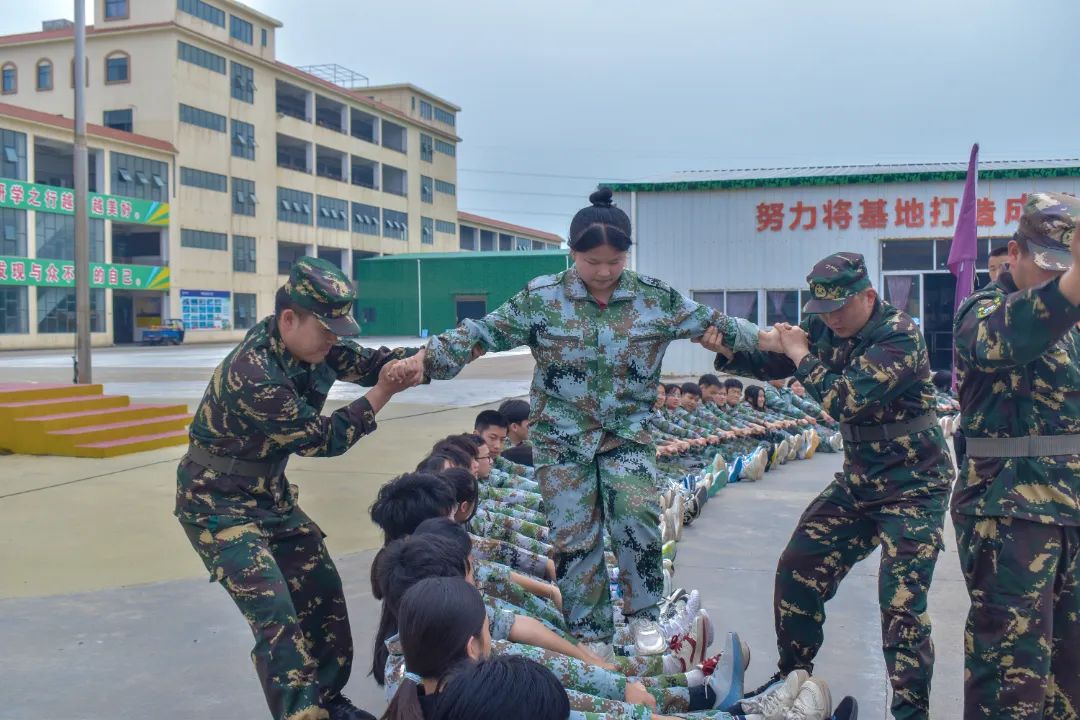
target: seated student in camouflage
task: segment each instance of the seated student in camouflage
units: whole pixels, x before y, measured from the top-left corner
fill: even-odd
[[[1080,718],[1080,328],[1080,246],[1076,236],[1080,215],[1080,199],[1067,195],[1040,192],[1028,195],[1017,230],[1007,249],[1007,265],[994,282],[972,295],[961,306],[954,321],[961,416],[968,447],[952,496],[951,511],[962,569],[972,603],[965,630],[965,719],[1010,718],[1063,720]]]
[[[829,414],[840,421],[844,439],[844,469],[805,511],[778,563],[773,606],[780,660],[778,677],[799,668],[810,670],[823,641],[825,606],[851,568],[881,545],[879,594],[883,653],[893,691],[892,712],[897,720],[928,719],[934,654],[926,600],[942,539],[944,514],[954,469],[935,415],[936,397],[930,378],[929,358],[921,331],[909,316],[880,299],[869,281],[863,256],[842,251],[821,260],[807,277],[812,298],[805,307],[801,327],[777,326],[783,352],[733,352],[707,332],[702,344],[717,351],[716,369],[763,379],[796,376]]]
[[[414,353],[415,349],[366,349],[340,338],[360,333],[351,313],[354,297],[352,286],[340,269],[324,260],[305,257],[293,264],[288,281],[277,292],[274,314],[260,321],[215,370],[190,427],[190,448],[178,466],[175,512],[189,540],[212,576],[229,594],[251,626],[256,642],[252,656],[272,716],[277,720],[349,719],[367,717],[340,694],[350,675],[353,653],[350,628],[341,580],[323,542],[323,533],[297,504],[297,494],[283,470],[291,454],[313,457],[340,455],[376,428],[375,415],[393,395],[421,378],[394,378],[396,361]],[[332,385],[339,380],[372,387],[367,394],[326,417],[320,414]]]
[[[503,402],[499,407],[499,411],[506,419],[508,423],[508,447],[519,447],[528,445],[530,428],[529,419],[531,408],[528,401],[519,399],[512,399]]]
[[[675,339],[699,337],[708,327],[719,327],[727,342],[746,350],[758,346],[759,328],[687,299],[662,282],[625,269],[631,238],[630,218],[611,204],[611,192],[605,188],[591,196],[592,205],[576,214],[568,234],[575,267],[556,275],[537,278],[500,308],[480,320],[467,319],[458,327],[431,339],[425,351],[408,362],[422,366],[431,379],[450,379],[480,352],[505,350],[528,344],[537,362],[531,392],[531,433],[540,484],[556,550],[558,577],[568,623],[575,635],[603,652],[615,633],[603,551],[603,529],[606,524],[619,562],[625,614],[630,618],[639,649],[648,653],[663,653],[663,637],[657,625],[663,581],[655,450],[647,425],[665,349]]]
[[[737,635],[729,635],[724,652],[709,665],[716,668],[708,676],[699,665],[689,672],[682,671],[648,677],[629,677],[612,664],[604,662],[585,662],[563,653],[547,651],[532,644],[514,641],[525,618],[514,616],[487,603],[485,607],[495,654],[526,657],[538,661],[556,673],[565,687],[580,694],[580,710],[591,712],[614,711],[616,718],[650,718],[650,707],[673,713],[719,708],[722,703],[733,704],[739,700],[736,690],[745,669]],[[376,558],[373,576],[377,578],[377,592],[383,599],[382,616],[377,637],[384,640],[383,647],[375,646],[375,661],[384,663],[382,671],[374,671],[376,681],[384,685],[388,698],[394,695],[410,670],[403,655],[400,633],[401,599],[416,584],[430,578],[443,577],[462,578],[473,584],[467,536],[457,530],[458,535],[446,534],[454,529],[444,518],[423,523],[413,536],[386,546]]]

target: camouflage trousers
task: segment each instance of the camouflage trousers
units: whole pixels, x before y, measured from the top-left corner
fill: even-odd
[[[329,717],[322,704],[340,694],[350,676],[353,653],[352,638],[341,580],[324,544],[322,531],[312,523],[277,531],[251,523],[212,530],[182,522],[184,532],[215,580],[226,590],[248,622],[256,641],[251,656],[274,720],[320,720]]]
[[[614,630],[608,575],[604,560],[603,530],[606,526],[620,570],[619,577],[626,615],[656,618],[663,585],[655,454],[654,446],[625,442],[602,448],[589,464],[567,462],[541,466],[537,470],[551,531],[549,540],[554,546],[558,582],[568,627],[575,636],[586,641],[611,640]]]
[[[961,566],[972,602],[965,630],[965,720],[988,718],[1074,720],[1080,717],[1080,527],[1065,527],[1006,517],[978,517],[953,513]]]
[[[942,538],[945,499],[932,503],[933,510],[901,496],[889,502],[862,503],[848,486],[842,473],[838,473],[835,480],[805,510],[779,561],[774,589],[774,616],[779,654],[779,668],[784,674],[796,669],[813,670],[813,661],[822,644],[826,602],[835,595],[839,584],[853,566],[882,546],[878,586],[885,664],[894,692],[892,711],[896,720],[927,719],[934,657],[927,597]]]

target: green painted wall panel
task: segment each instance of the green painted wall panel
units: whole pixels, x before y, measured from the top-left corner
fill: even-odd
[[[457,325],[456,299],[461,296],[482,297],[488,311],[495,309],[537,276],[559,272],[567,268],[568,255],[560,250],[523,253],[475,253],[415,255],[357,259],[354,274],[358,287],[356,313],[364,335],[416,335],[421,327],[433,335]],[[418,299],[417,274],[418,260],[421,280]]]

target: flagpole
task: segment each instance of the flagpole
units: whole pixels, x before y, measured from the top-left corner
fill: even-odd
[[[85,110],[86,33],[84,0],[74,0],[74,45],[74,156],[73,160],[75,215],[74,260],[76,311],[76,381],[80,384],[92,383],[91,350],[91,320],[88,227],[88,157]],[[97,312],[104,313],[105,307],[100,307]]]

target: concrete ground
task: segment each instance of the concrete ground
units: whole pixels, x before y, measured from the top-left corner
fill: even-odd
[[[176,448],[109,460],[0,456],[0,713],[0,720],[121,720],[151,717],[164,720],[198,717],[264,718],[267,711],[247,655],[253,643],[246,625],[221,588],[210,583],[171,515],[177,461],[184,450]],[[378,612],[366,580],[378,538],[365,512],[381,482],[412,467],[435,438],[468,428],[478,407],[527,392],[532,359],[519,353],[485,358],[466,369],[457,381],[412,389],[395,399],[379,416],[380,430],[339,459],[298,459],[290,465],[290,479],[301,487],[301,505],[322,525],[346,586],[356,648],[356,665],[346,693],[359,705],[377,712],[384,707],[381,692],[366,675]],[[756,685],[772,673],[776,659],[772,626],[772,581],[776,559],[802,509],[840,467],[839,455],[819,455],[812,460],[787,464],[756,484],[737,484],[724,489],[680,542],[676,579],[682,586],[700,588],[712,616],[721,630],[737,630],[754,650],[747,683]],[[849,693],[859,698],[863,718],[888,718],[888,689],[879,644],[875,555],[853,570],[832,602],[817,671],[831,683],[835,700]],[[212,367],[228,348],[195,346],[169,349],[113,349],[95,352],[95,381],[106,382],[106,392],[127,392],[139,401],[182,399],[195,407]],[[961,717],[963,622],[968,605],[950,530],[937,570],[930,605],[938,654],[932,717]],[[71,378],[65,353],[0,353],[0,375],[7,379],[64,382]],[[338,385],[327,408],[336,408],[359,391]]]

